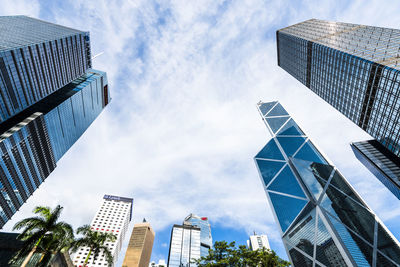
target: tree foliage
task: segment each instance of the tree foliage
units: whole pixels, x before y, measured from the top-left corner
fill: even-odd
[[[264,249],[260,250],[253,251],[249,249],[243,245],[236,247],[235,242],[228,243],[225,241],[216,241],[213,248],[209,250],[209,254],[194,261],[200,267],[279,267],[290,266],[290,262],[288,262],[278,257],[274,251]]]

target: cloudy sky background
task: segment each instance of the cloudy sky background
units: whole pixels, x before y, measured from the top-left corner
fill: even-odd
[[[254,105],[260,100],[266,101],[279,100],[309,136],[336,165],[397,238],[400,238],[400,203],[353,155],[349,143],[370,138],[367,134],[277,66],[276,57],[275,30],[307,19],[314,18],[396,28],[400,26],[400,4],[393,1],[312,1],[192,1],[94,1],[80,0],[68,1],[0,0],[0,15],[23,14],[82,30],[91,31],[92,54],[105,53],[94,60],[94,67],[107,72],[112,102],[79,140],[58,163],[58,167],[6,226],[4,230],[10,230],[15,222],[30,215],[34,205],[65,206],[62,218],[77,227],[90,222],[95,213],[104,194],[112,194],[135,198],[133,222],[140,222],[144,216],[157,231],[152,260],[167,259],[171,225],[180,222],[191,212],[210,218],[214,240],[235,240],[242,244],[253,230],[268,234],[273,248],[282,257],[286,257],[275,223],[253,161],[254,155],[263,147],[270,137]]]

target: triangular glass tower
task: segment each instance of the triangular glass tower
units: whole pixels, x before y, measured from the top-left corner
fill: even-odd
[[[365,203],[341,174],[318,150],[281,105],[277,102],[260,103],[257,107],[272,137],[266,145],[254,158],[271,207],[281,232],[281,236],[290,260],[294,266],[304,267],[325,266],[400,266],[400,244]]]

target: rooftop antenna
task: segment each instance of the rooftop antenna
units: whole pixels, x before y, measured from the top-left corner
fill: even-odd
[[[101,55],[105,53],[103,52],[105,51],[101,52],[96,55],[92,57],[92,60]]]

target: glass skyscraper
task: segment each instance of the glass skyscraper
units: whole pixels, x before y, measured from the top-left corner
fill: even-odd
[[[211,249],[213,245],[212,240],[211,229],[210,224],[207,217],[200,217],[196,215],[192,214],[189,214],[185,219],[183,224],[186,225],[190,225],[198,227],[201,229],[200,238],[200,251],[201,257],[206,256],[208,255],[209,251],[209,249]]]
[[[90,46],[88,33],[49,23],[24,16],[13,16],[11,17],[0,17],[0,193],[0,229],[4,225],[55,168],[57,162],[85,131],[102,110],[110,101],[107,78],[104,72],[91,69]]]
[[[259,103],[258,108],[263,120],[273,137],[255,157],[255,161],[268,199],[280,231],[283,242],[289,257],[294,266],[400,266],[400,244],[360,197],[332,163],[324,156],[320,152],[281,105],[277,102]]]
[[[333,22],[311,19],[276,31],[278,65],[330,104],[381,143],[383,148],[389,150],[396,156],[400,156],[400,74],[400,30],[338,22]],[[383,184],[393,183],[390,179]]]
[[[192,261],[200,258],[200,235],[201,229],[198,227],[190,225],[174,225],[172,229],[168,259],[168,267],[193,267],[198,266]]]

